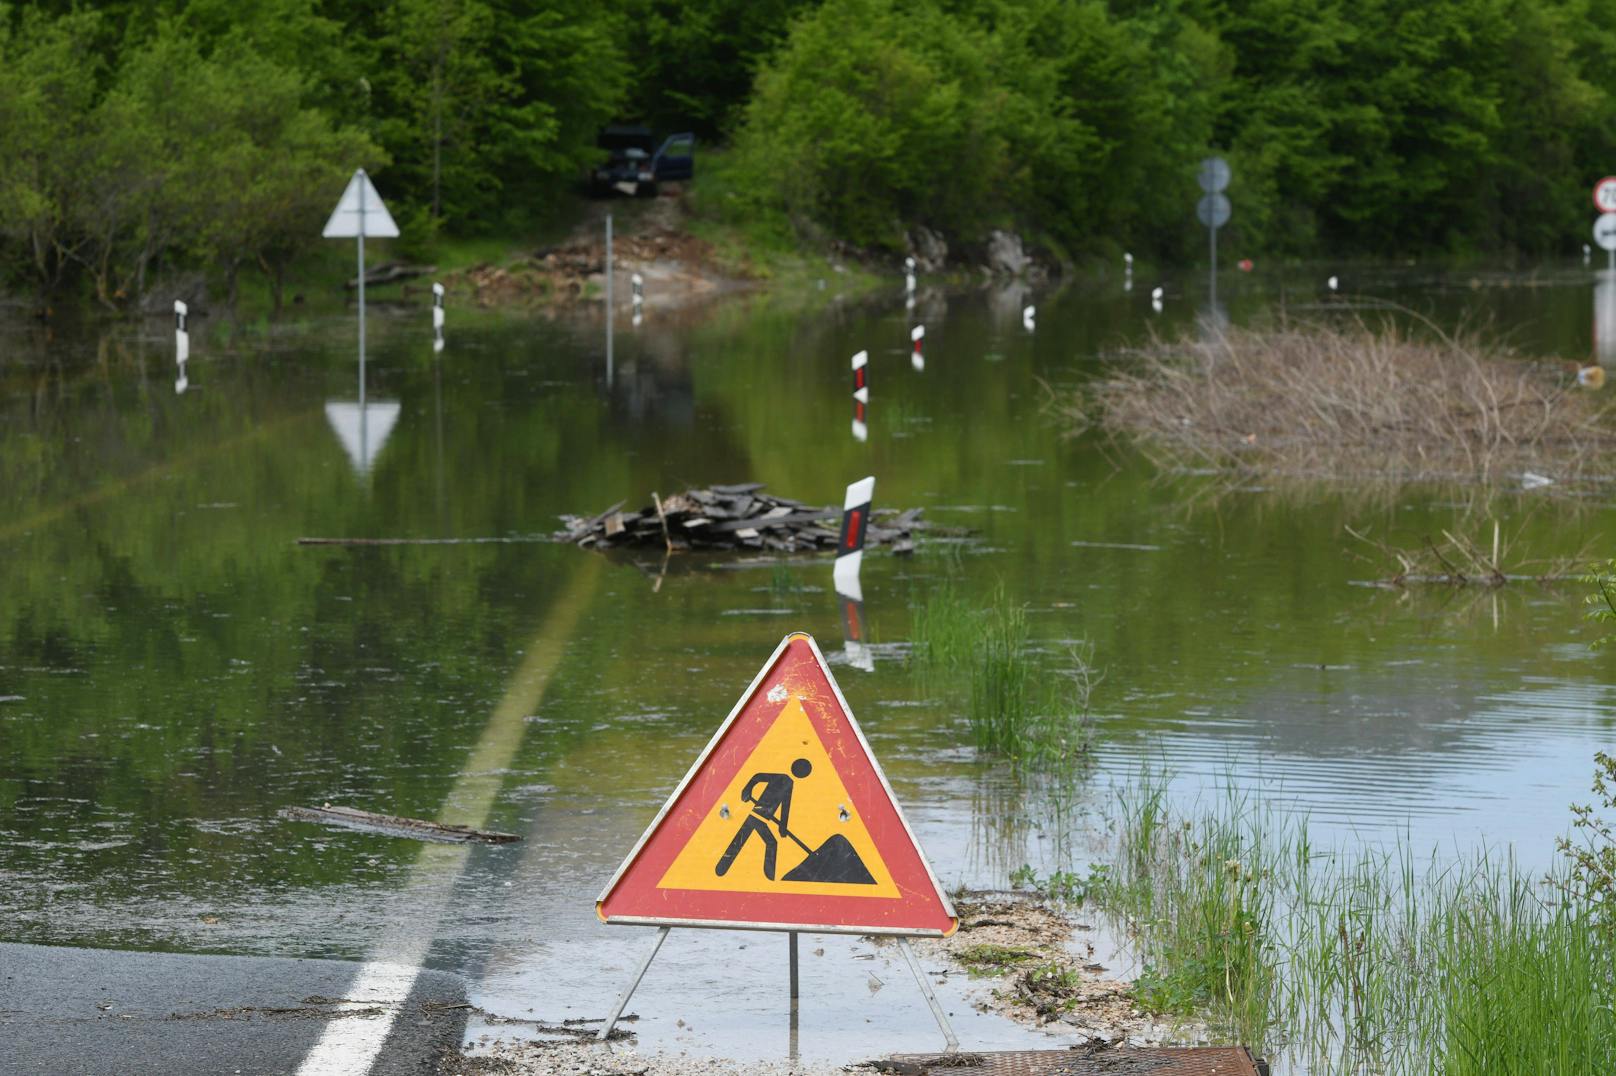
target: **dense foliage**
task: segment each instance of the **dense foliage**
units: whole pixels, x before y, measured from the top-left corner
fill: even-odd
[[[971,240],[998,222],[1013,223],[1074,250],[1114,238],[1137,248],[1171,251],[1182,238],[1197,157],[1214,148],[1234,164],[1232,238],[1249,248],[1301,253],[1321,247],[1382,254],[1421,250],[1541,252],[1580,244],[1591,212],[1586,191],[1616,160],[1616,7],[1593,0],[1363,0],[1219,0],[1143,3],[1061,0],[829,0],[795,24],[785,47],[763,70],[739,137],[766,202],[856,243],[895,247],[915,222]]]
[[[1006,225],[1072,255],[1124,246],[1147,254],[1197,254],[1200,239],[1187,227],[1195,161],[1214,150],[1234,164],[1232,247],[1271,251],[1532,253],[1576,248],[1587,229],[1589,182],[1616,167],[1616,6],[1604,0],[808,0],[395,0],[364,6],[322,0],[117,0],[88,9],[70,2],[0,6],[0,271],[13,287],[88,293],[115,307],[134,301],[158,275],[206,267],[231,290],[242,267],[262,269],[277,291],[288,264],[317,239],[319,223],[353,166],[370,167],[409,236],[510,234],[548,215],[596,155],[594,133],[607,120],[640,118],[664,133],[683,128],[734,147],[732,212],[788,222],[799,235],[894,251],[922,224],[967,247]]]

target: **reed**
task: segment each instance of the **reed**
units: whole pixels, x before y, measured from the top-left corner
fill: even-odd
[[[972,650],[968,716],[978,750],[1021,758],[1031,754],[1038,745],[1033,712],[1028,702],[1031,679],[1025,606],[1010,603],[1002,587],[996,589],[991,603],[978,620]]]
[[[1030,643],[1025,607],[1011,600],[1002,584],[994,588],[984,606],[973,607],[950,577],[932,587],[913,613],[909,662],[930,692],[961,695],[973,739],[980,752],[1051,769],[1079,773],[1091,756],[1093,734],[1089,695],[1100,678],[1093,668],[1091,650],[1080,646],[1069,649],[1065,666],[1039,678],[1038,659]]]
[[[976,634],[979,615],[965,599],[953,579],[949,578],[932,587],[912,614],[909,659],[911,666],[921,670],[932,671],[959,667],[970,655]]]
[[[1462,860],[1419,860],[1405,844],[1386,850],[1324,851],[1312,845],[1305,823],[1280,821],[1270,812],[1233,797],[1218,810],[1183,819],[1167,810],[1164,783],[1147,775],[1121,795],[1117,846],[1108,868],[1093,871],[1083,893],[1130,932],[1145,967],[1134,988],[1139,1001],[1156,1011],[1203,1018],[1219,1037],[1275,1053],[1286,1071],[1465,1076],[1483,1073],[1616,1073],[1616,956],[1602,940],[1591,907],[1563,889],[1563,878],[1530,876],[1507,854],[1485,850]]]

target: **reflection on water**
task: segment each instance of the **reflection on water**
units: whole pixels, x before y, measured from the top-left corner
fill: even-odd
[[[1090,858],[1116,784],[1145,764],[1169,769],[1185,802],[1229,781],[1312,818],[1315,839],[1338,843],[1406,834],[1419,848],[1513,843],[1526,866],[1545,865],[1616,718],[1608,653],[1590,653],[1576,588],[1510,586],[1491,595],[1396,595],[1355,585],[1367,571],[1345,554],[1347,524],[1411,545],[1456,524],[1465,509],[1414,493],[1366,502],[1344,493],[1221,492],[1205,476],[1160,476],[1120,447],[1066,434],[1044,412],[1045,388],[1077,385],[1150,331],[1195,331],[1201,281],[1164,281],[1174,299],[1155,315],[1148,292],[1110,279],[1050,293],[917,294],[917,310],[836,304],[805,314],[744,301],[687,317],[672,311],[615,340],[610,383],[602,383],[601,328],[457,313],[454,348],[436,355],[414,311],[373,318],[365,406],[351,402],[356,364],[347,322],[207,340],[207,391],[174,396],[168,328],[103,340],[6,325],[0,376],[0,901],[11,940],[358,957],[412,923],[432,964],[468,973],[496,1012],[546,1005],[601,1011],[649,937],[596,924],[591,901],[782,634],[800,628],[834,641],[840,681],[943,883],[1000,887],[1023,862],[1044,871]],[[550,532],[557,517],[698,484],[755,480],[806,503],[831,504],[865,474],[878,476],[876,507],[924,507],[935,521],[974,528],[970,540],[865,558],[858,610],[834,597],[829,560],[792,561],[789,591],[723,558],[611,557],[550,544],[299,548],[296,537],[501,537]],[[975,758],[959,696],[918,681],[903,662],[912,609],[945,576],[976,602],[1000,585],[1025,603],[1044,675],[1077,640],[1093,645],[1098,766],[1088,781],[1036,779]],[[1572,269],[1517,276],[1352,269],[1353,301],[1394,302],[1445,326],[1490,322],[1526,354],[1607,360],[1600,320],[1612,294]],[[697,993],[705,1007],[663,1042],[701,1047],[773,1010],[769,997],[743,998],[745,975],[773,981],[783,939],[676,931],[635,1006],[649,1015]],[[471,850],[452,878],[455,909],[428,932],[445,892],[410,886],[419,850],[407,842],[280,821],[280,806],[329,802],[431,818],[480,805],[487,791],[487,827],[524,833],[523,845]],[[805,984],[828,998],[803,1010],[805,1053],[818,1020],[909,1020],[926,1048],[931,1020],[900,963],[845,939],[804,960]],[[1525,556],[1573,554],[1616,522],[1609,509],[1508,496],[1490,505]],[[1288,281],[1251,273],[1223,281],[1220,297],[1235,324],[1320,298],[1318,269]],[[848,437],[848,356],[867,349],[881,420]],[[520,690],[539,652],[555,665],[539,692]],[[493,727],[508,749],[490,764],[475,752]],[[909,332],[926,323],[924,371]]]
[[[1616,366],[1616,272],[1607,272],[1601,276],[1594,289],[1594,360],[1603,366]]]

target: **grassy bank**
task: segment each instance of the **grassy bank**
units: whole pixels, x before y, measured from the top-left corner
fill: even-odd
[[[1216,811],[1185,818],[1169,811],[1163,784],[1146,777],[1121,798],[1111,865],[1096,872],[1080,892],[1127,929],[1143,962],[1134,995],[1154,1011],[1207,1018],[1218,1035],[1280,1057],[1286,1070],[1420,1076],[1493,1073],[1601,1074],[1616,1071],[1616,958],[1586,902],[1566,896],[1556,883],[1524,873],[1508,854],[1487,850],[1456,861],[1422,860],[1411,848],[1342,852],[1318,848],[1302,823],[1289,823],[1250,803],[1232,799]]]
[[[1055,407],[1072,425],[1096,424],[1108,433],[1133,438],[1167,467],[1210,467],[1271,478],[1517,483],[1531,471],[1563,483],[1607,473],[1616,459],[1616,434],[1607,423],[1608,401],[1582,388],[1562,364],[1519,360],[1499,345],[1436,334],[1427,340],[1391,327],[1284,323],[1267,329],[1230,328],[1211,334],[1151,343],[1089,389],[1056,398]]]

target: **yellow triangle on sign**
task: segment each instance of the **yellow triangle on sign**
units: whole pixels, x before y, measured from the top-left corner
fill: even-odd
[[[664,873],[657,888],[757,893],[896,898],[901,894],[799,699],[792,697]]]

